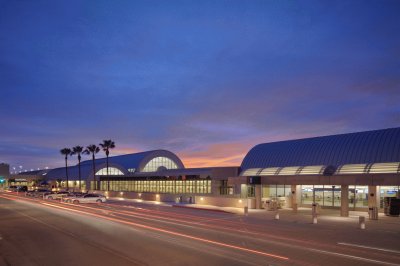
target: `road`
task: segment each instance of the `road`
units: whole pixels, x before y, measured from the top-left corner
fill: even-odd
[[[112,202],[100,204],[71,204],[35,199],[12,193],[0,193],[0,265],[231,265],[400,265],[399,237],[400,231],[373,230],[369,231],[342,229],[336,226],[321,226],[292,222],[279,222],[227,213],[176,208],[134,203]]]

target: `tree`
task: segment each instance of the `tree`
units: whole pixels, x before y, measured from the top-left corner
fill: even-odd
[[[78,157],[78,165],[79,173],[78,171],[79,179],[79,188],[81,191],[81,169],[80,165],[81,161],[81,155],[83,151],[84,148],[81,146],[76,146],[72,148],[72,152],[71,155],[77,155]]]
[[[99,144],[104,152],[105,152],[106,156],[106,160],[107,174],[107,178],[108,180],[109,168],[109,155],[110,149],[111,149],[115,148],[115,144],[114,141],[110,140],[104,140],[102,141],[104,142]],[[107,183],[107,190],[109,190],[109,180]]]
[[[100,150],[100,148],[94,144],[90,145],[89,144],[83,152],[85,154],[90,155],[91,153],[92,157],[93,175],[94,188],[96,191],[97,187],[96,177],[95,160],[95,154],[97,154]]]
[[[60,153],[65,156],[65,164],[66,174],[67,190],[69,190],[69,186],[68,179],[69,179],[68,174],[68,163],[67,165],[68,156],[71,155],[72,152],[71,149],[67,148],[64,148],[60,150]]]

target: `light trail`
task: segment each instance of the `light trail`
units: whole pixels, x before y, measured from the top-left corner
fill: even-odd
[[[343,242],[339,242],[336,244],[348,246],[361,248],[368,249],[376,250],[381,251],[393,253],[400,254],[400,251],[396,250],[388,249],[381,248],[368,246],[356,244],[347,243]]]
[[[90,213],[92,217],[93,216],[104,219],[133,226],[134,226],[150,230],[169,234],[186,238],[202,242],[216,245],[229,248],[243,251],[264,256],[278,259],[283,260],[289,260],[288,257],[281,256],[257,250],[249,249],[234,245],[227,244],[220,242],[203,238],[193,236],[177,232],[145,225],[128,221],[121,219],[113,218],[98,214],[94,213]],[[43,205],[66,210],[88,215],[89,213],[78,210],[74,209],[47,203],[42,202],[42,206]]]
[[[243,233],[246,235],[252,235],[260,241],[275,239],[275,240],[287,242],[295,242],[302,246],[309,245],[307,246],[322,247],[328,249],[339,248],[336,246],[297,239],[293,238],[285,237],[247,229],[233,228],[235,226],[244,226],[240,223],[226,223],[224,220],[224,223],[220,225],[182,220],[174,218],[166,218],[163,211],[158,213],[163,213],[163,216],[158,216],[152,213],[153,210],[147,210],[146,214],[131,209],[125,210],[115,210],[116,205],[108,204],[96,204],[96,207],[91,207],[80,204],[80,205],[62,202],[54,202],[54,204],[59,204],[63,206],[68,206],[72,209],[81,209],[83,208],[91,211],[100,212],[105,212],[109,215],[112,213],[122,215],[138,218],[149,220],[155,222],[169,221],[175,222],[174,225],[179,224],[202,226],[197,229],[205,229],[207,228],[218,231],[222,230],[237,233]],[[22,197],[14,196],[17,198],[28,199],[31,201],[38,203],[47,202],[40,199],[33,199]],[[198,220],[205,220],[199,217],[188,215],[182,215],[188,218],[195,218]],[[112,207],[114,209],[105,209],[104,206]],[[346,249],[340,248],[341,252],[346,251]],[[359,251],[360,253],[368,254],[367,252]],[[140,209],[141,211],[146,209]],[[230,227],[226,226],[230,224]]]
[[[333,255],[346,258],[372,263],[384,265],[395,266],[399,266],[399,264],[395,263],[391,263],[377,260],[360,257],[356,256],[339,253],[334,252],[326,251],[315,249],[309,249],[310,251],[314,251],[319,253]]]
[[[289,258],[257,250],[245,248],[239,246],[227,244],[216,241],[178,232],[133,222],[128,221],[122,217],[116,218],[109,217],[95,213],[100,212],[106,211],[107,214],[112,213],[160,222],[160,220],[176,221],[180,223],[185,223],[204,226],[206,225],[199,223],[168,218],[156,216],[152,214],[135,212],[131,209],[128,211],[104,209],[103,204],[95,205],[97,208],[81,205],[54,202],[54,204],[47,203],[42,200],[34,199],[29,199],[29,201],[41,204],[50,207],[62,209],[100,218],[125,224],[174,235],[212,244],[225,247],[244,251],[270,257],[277,256],[289,260]],[[282,243],[276,243],[274,244],[285,246],[289,248],[301,249],[305,251],[316,252],[323,254],[361,261],[386,265],[399,265],[397,264],[373,259],[369,259],[361,256],[357,256],[341,253],[323,250],[315,248],[306,247],[306,245],[312,245],[312,242],[304,241],[297,241],[303,243],[298,246],[289,243],[287,240],[294,241],[297,239],[287,238],[280,238],[286,241]],[[267,241],[271,242],[269,238],[279,238],[272,235],[263,234],[263,233],[238,230],[225,227],[221,228],[217,226],[207,226],[220,230],[229,230],[235,232],[243,232],[247,234],[251,234],[257,236],[267,236],[268,238],[266,239],[255,239],[263,242]],[[26,201],[27,199],[23,197],[12,197],[11,199],[9,194],[5,198],[22,202]],[[367,254],[371,254],[372,253],[361,250],[354,250],[355,252]],[[78,208],[87,210],[86,212],[82,210],[78,210]],[[331,248],[338,248],[336,245],[336,247],[328,246]],[[290,259],[292,263],[296,261]],[[322,244],[323,247],[328,245]]]

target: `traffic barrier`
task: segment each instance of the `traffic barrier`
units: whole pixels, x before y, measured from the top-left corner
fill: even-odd
[[[359,216],[359,223],[360,229],[365,229],[365,217],[363,216]]]
[[[275,214],[275,220],[279,220],[280,218],[278,209]]]

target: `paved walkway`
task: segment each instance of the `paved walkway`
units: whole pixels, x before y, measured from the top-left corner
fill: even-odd
[[[400,235],[400,218],[387,216],[382,213],[379,213],[379,220],[369,220],[368,212],[356,211],[349,211],[349,217],[340,217],[340,209],[321,209],[317,217],[317,223],[330,224],[351,224],[355,227],[358,227],[359,219],[360,216],[364,216],[367,228],[384,228],[398,232]],[[244,215],[244,211],[242,208],[226,207],[221,207],[206,205],[168,202],[147,201],[132,199],[110,198],[113,200],[117,200],[123,202],[128,202],[173,207],[204,210],[209,211],[214,211],[231,213],[235,214]],[[312,218],[311,208],[299,208],[297,213],[290,209],[279,209],[279,220],[283,222],[308,223],[312,223],[313,219]],[[264,209],[248,209],[248,216],[255,219],[266,220],[275,220],[276,216],[276,211],[268,211]]]

